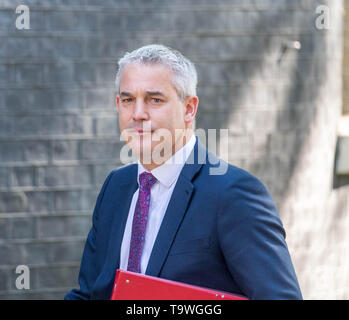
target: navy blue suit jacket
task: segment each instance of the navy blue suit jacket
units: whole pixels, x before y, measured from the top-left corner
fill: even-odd
[[[194,164],[185,164],[178,179],[154,245],[146,271],[147,275],[154,276],[243,295],[251,299],[302,299],[301,293],[285,240],[285,233],[275,205],[265,186],[256,178],[242,169],[229,165],[224,175],[210,175],[210,169],[219,166],[218,159],[211,154],[209,159],[207,151],[197,139],[192,155],[196,155]],[[97,200],[93,215],[93,224],[87,238],[80,268],[79,279],[80,289],[74,289],[67,293],[65,299],[110,299],[116,270],[119,266],[121,243],[132,197],[137,188],[137,164],[130,164],[112,171],[105,181]],[[205,153],[205,161],[198,161],[198,151]]]

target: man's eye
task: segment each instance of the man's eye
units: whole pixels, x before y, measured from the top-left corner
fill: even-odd
[[[162,100],[158,98],[152,98],[153,102],[158,103],[162,102]]]
[[[124,103],[128,103],[132,102],[132,98],[124,98],[126,99],[122,99],[123,104]]]

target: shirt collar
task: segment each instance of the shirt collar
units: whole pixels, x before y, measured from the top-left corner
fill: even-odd
[[[154,168],[151,172],[158,181],[166,187],[170,188],[172,184],[176,181],[183,167],[194,147],[196,140],[195,134],[192,135],[188,142],[164,163],[158,167]],[[137,181],[139,185],[139,175],[144,172],[147,171],[138,159],[138,172]]]

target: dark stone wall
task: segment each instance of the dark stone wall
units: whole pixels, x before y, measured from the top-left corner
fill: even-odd
[[[336,139],[336,124],[341,111],[342,1],[290,0],[221,0],[217,1],[151,0],[107,0],[103,1],[81,0],[28,0],[18,1],[2,0],[0,6],[0,299],[60,298],[71,288],[77,286],[77,275],[84,243],[91,223],[91,214],[101,185],[110,170],[121,165],[119,152],[121,145],[114,102],[115,97],[114,82],[117,59],[126,52],[149,43],[162,43],[176,48],[192,59],[198,68],[199,80],[198,92],[200,100],[197,128],[229,128],[229,148],[221,153],[229,155],[229,162],[253,173],[266,184],[278,206],[288,235],[287,239],[305,297],[319,297],[329,291],[334,297],[349,297],[349,278],[344,289],[338,290],[341,280],[339,276],[322,287],[318,285],[317,274],[337,275],[343,261],[334,257],[330,262],[325,259],[325,247],[320,240],[330,243],[338,222],[319,224],[318,220],[330,216],[337,222],[336,213],[347,211],[347,190],[334,194],[331,187]],[[18,290],[15,286],[15,267],[21,263],[30,267],[30,290]],[[16,5],[25,4],[30,8],[30,30],[15,29]],[[316,7],[325,4],[330,11],[330,29],[318,29]],[[284,48],[294,45],[294,41],[300,41],[301,49]]]

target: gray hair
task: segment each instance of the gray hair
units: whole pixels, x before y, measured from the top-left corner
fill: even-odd
[[[173,84],[178,94],[179,98],[183,100],[189,96],[196,96],[197,78],[197,74],[195,66],[190,60],[183,56],[180,52],[166,46],[157,44],[144,46],[131,52],[132,53],[127,52],[118,62],[118,69],[115,81],[116,88],[120,93],[120,80],[123,69],[130,63],[138,63],[161,64],[169,67],[173,74]]]

